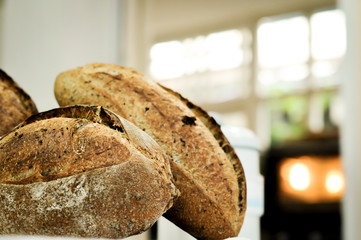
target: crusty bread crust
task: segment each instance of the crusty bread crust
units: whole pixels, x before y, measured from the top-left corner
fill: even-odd
[[[213,117],[209,116],[209,114],[201,108],[199,106],[195,105],[185,98],[178,93],[161,85],[160,86],[164,89],[176,97],[189,107],[192,111],[203,124],[208,128],[218,142],[220,146],[226,154],[227,158],[232,164],[235,172],[238,177],[238,182],[239,188],[244,190],[239,192],[239,207],[240,211],[239,216],[239,222],[243,223],[246,211],[247,188],[245,174],[241,163],[235,151],[221,130],[220,126]],[[181,208],[185,206],[179,206],[177,205],[169,211],[164,214],[175,221],[179,221],[179,217],[175,217],[183,214],[176,208]],[[216,227],[218,222],[222,220],[220,216],[219,210],[211,214],[215,217],[211,220],[214,222],[210,224]],[[209,219],[205,219],[203,220],[197,220],[196,223],[192,223],[192,225],[201,224]],[[181,221],[188,221],[190,220],[185,218]],[[188,192],[195,194],[193,190]],[[197,197],[191,196],[189,197],[194,199]],[[201,205],[204,203],[202,202],[196,205]],[[210,233],[213,235],[217,235],[216,233]],[[221,231],[220,229],[216,229],[214,230]],[[173,211],[178,211],[174,214]],[[232,228],[232,225],[227,228]]]
[[[0,123],[0,136],[1,136],[9,132],[18,124],[24,120],[31,115],[37,113],[37,109],[35,104],[27,93],[9,76],[2,70],[0,68]]]
[[[76,104],[92,104],[101,105],[112,110],[121,116],[131,121],[155,139],[164,150],[171,160],[171,166],[176,186],[182,194],[176,201],[173,208],[168,211],[165,216],[195,237],[203,239],[223,239],[229,237],[237,236],[242,225],[246,207],[246,184],[242,166],[233,149],[223,135],[218,125],[203,111],[175,93],[163,87],[136,71],[128,68],[109,64],[90,64],[83,67],[67,71],[58,75],[55,84],[55,95],[58,102],[61,106]]]
[[[129,122],[113,113],[100,107],[84,106],[72,106],[33,115],[0,140],[0,210],[0,234],[9,234],[60,235],[65,236],[116,238],[125,237],[146,231],[166,211],[172,206],[173,200],[178,193],[173,184],[169,164],[162,150],[153,139]]]

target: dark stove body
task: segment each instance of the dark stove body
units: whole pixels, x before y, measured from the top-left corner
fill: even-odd
[[[282,159],[295,158],[302,156],[316,156],[320,159],[332,156],[339,156],[340,153],[339,148],[338,138],[329,138],[327,139],[310,139],[305,141],[293,142],[276,147],[272,147],[266,152],[262,158],[262,172],[265,178],[265,211],[263,217],[261,218],[262,240],[338,240],[342,238],[341,227],[340,200],[332,202],[305,203],[301,201],[288,203],[279,198],[281,191],[279,181],[280,181],[279,166]]]

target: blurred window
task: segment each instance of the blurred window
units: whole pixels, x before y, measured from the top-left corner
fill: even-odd
[[[181,39],[156,43],[151,47],[149,71],[152,78],[158,81],[163,85],[178,92],[198,105],[216,109],[227,108],[222,114],[227,121],[251,128],[260,138],[265,147],[271,142],[281,142],[287,140],[304,138],[314,134],[337,134],[339,123],[342,117],[341,101],[338,93],[339,83],[338,70],[346,50],[346,38],[345,19],[343,13],[337,9],[325,9],[312,12],[303,12],[261,19],[255,24],[256,28],[245,28],[233,29]]]
[[[307,64],[310,56],[309,45],[309,31],[307,17],[298,15],[300,16],[295,16],[278,19],[268,19],[262,20],[258,28],[257,34],[258,70],[259,68],[258,77],[259,86],[258,91],[262,95],[275,93],[279,91],[286,92],[295,88],[305,87],[302,83],[309,73],[309,70]]]
[[[173,89],[179,92],[186,97],[199,104],[210,103],[217,103],[241,97],[245,97],[249,83],[250,75],[250,65],[252,57],[251,50],[251,35],[249,30],[245,29],[232,29],[227,31],[216,32],[206,35],[183,39],[157,43],[152,46],[150,53],[151,60],[150,67],[150,73],[152,77],[160,82],[164,85]]]
[[[337,134],[338,126],[341,116],[338,91],[339,79],[337,75],[338,69],[346,50],[346,32],[344,14],[339,10],[334,9],[315,12],[309,15],[301,14],[262,19],[259,23],[257,30],[257,95],[263,102],[261,111],[267,111],[270,116],[270,131],[271,141],[275,142],[293,139],[299,139],[315,134]]]
[[[312,58],[312,66],[311,70],[314,77],[313,86],[317,88],[327,86],[338,84],[338,78],[332,77],[336,74],[342,58],[346,51],[346,38],[345,19],[343,13],[339,10],[332,10],[328,11],[324,11],[313,14],[311,18],[311,30],[312,36],[311,40]]]

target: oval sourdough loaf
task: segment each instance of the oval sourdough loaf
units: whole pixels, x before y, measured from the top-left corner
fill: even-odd
[[[173,184],[169,163],[163,151],[153,139],[129,122],[102,107],[82,106],[74,106],[52,110],[33,115],[0,140],[0,234],[54,235],[99,238],[120,238],[143,232],[153,225],[162,214],[172,206],[173,199],[178,193]]]
[[[180,190],[181,194],[172,208],[164,215],[169,219],[184,230],[196,237],[202,239],[222,239],[238,235],[243,222],[246,208],[246,183],[242,166],[233,149],[222,133],[218,124],[204,111],[176,93],[147,78],[139,72],[120,66],[108,64],[90,64],[85,66],[64,72],[58,75],[55,84],[55,95],[58,102],[61,106],[76,104],[93,104],[102,105],[134,123],[155,139],[164,150],[170,159],[171,167],[176,187]]]
[[[0,132],[0,136],[1,136],[9,132],[18,124],[24,120],[31,115],[37,113],[37,109],[35,104],[26,92],[9,76],[2,70],[0,68]]]

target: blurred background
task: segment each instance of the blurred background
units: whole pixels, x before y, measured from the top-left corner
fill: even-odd
[[[359,172],[361,168],[360,127],[361,116],[360,101],[361,79],[359,67],[361,59],[360,18],[361,3],[350,0],[222,0],[167,1],[163,0],[53,0],[0,0],[0,67],[22,86],[34,100],[40,111],[58,107],[53,92],[53,85],[57,74],[68,69],[94,62],[114,63],[134,68],[178,92],[217,117],[223,125],[252,130],[260,144],[259,172],[264,178],[264,202],[261,221],[260,239],[292,239],[361,239],[360,219],[361,181]]]

